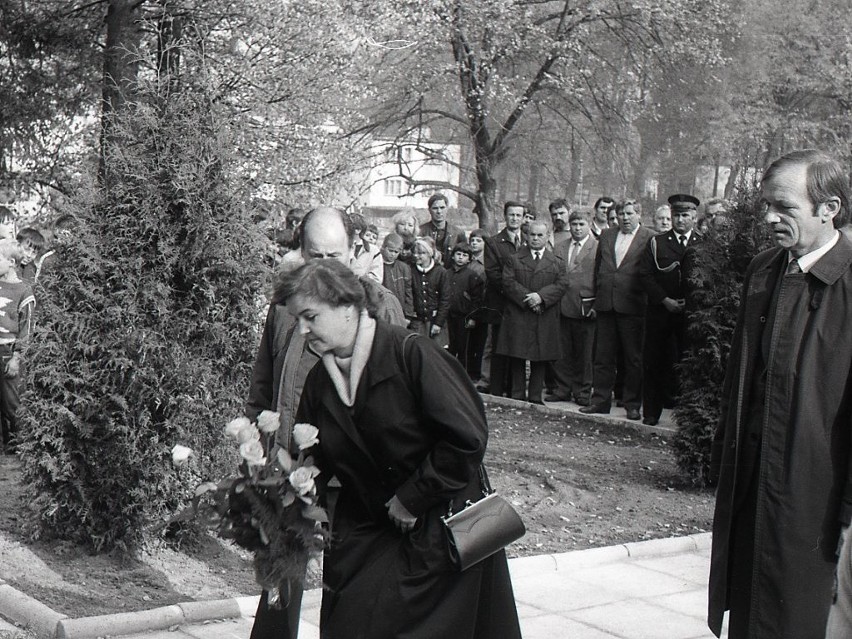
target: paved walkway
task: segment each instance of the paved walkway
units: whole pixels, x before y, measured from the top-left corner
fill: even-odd
[[[690,536],[552,555],[512,559],[510,565],[524,639],[714,639],[705,623],[710,534]],[[128,635],[128,639],[248,639],[252,623],[251,616],[237,619],[188,625],[176,629]],[[319,639],[318,621],[320,592],[316,590],[306,593],[299,639]],[[254,597],[241,602],[247,611],[253,611]]]

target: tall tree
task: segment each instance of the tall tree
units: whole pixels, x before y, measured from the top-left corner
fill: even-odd
[[[693,0],[647,0],[628,4],[615,0],[540,0],[486,0],[475,3],[446,0],[422,6],[411,3],[360,7],[360,15],[370,11],[394,15],[394,19],[384,21],[385,29],[373,68],[395,73],[395,82],[385,81],[387,100],[376,110],[369,130],[395,136],[400,141],[414,144],[430,135],[472,145],[474,188],[423,182],[411,177],[401,164],[399,173],[410,180],[412,189],[453,188],[471,201],[482,225],[493,229],[496,223],[497,168],[507,160],[531,110],[554,109],[577,128],[582,117],[594,122],[603,111],[619,122],[628,119],[639,88],[638,78],[651,50],[659,61],[696,51],[713,54],[717,45],[713,37],[702,37],[726,14],[724,1],[700,2]],[[377,34],[371,32],[364,40],[376,44]]]

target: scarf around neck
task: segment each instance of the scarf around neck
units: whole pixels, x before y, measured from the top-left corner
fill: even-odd
[[[354,404],[359,382],[370,355],[375,334],[376,321],[368,315],[367,310],[361,310],[352,356],[343,358],[335,356],[331,351],[322,354],[322,361],[339,396],[344,405],[351,408]]]

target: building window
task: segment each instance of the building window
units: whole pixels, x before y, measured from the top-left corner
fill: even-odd
[[[387,196],[397,196],[402,195],[405,191],[404,181],[400,179],[388,179],[384,181],[384,194]]]
[[[411,162],[413,158],[413,151],[414,151],[412,147],[402,147],[402,157],[405,162]]]

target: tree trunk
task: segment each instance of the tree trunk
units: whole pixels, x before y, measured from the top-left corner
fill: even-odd
[[[120,144],[113,127],[113,117],[122,110],[135,88],[139,64],[138,50],[141,37],[139,21],[142,0],[109,0],[107,14],[105,19],[107,31],[104,58],[104,69],[102,93],[102,124],[101,133],[100,176],[102,184],[106,182],[109,150],[111,144]]]
[[[475,211],[479,218],[480,226],[489,234],[497,233],[498,217],[497,213],[498,209],[496,198],[497,192],[497,182],[494,171],[489,161],[479,161],[476,168],[478,188],[478,198]]]

